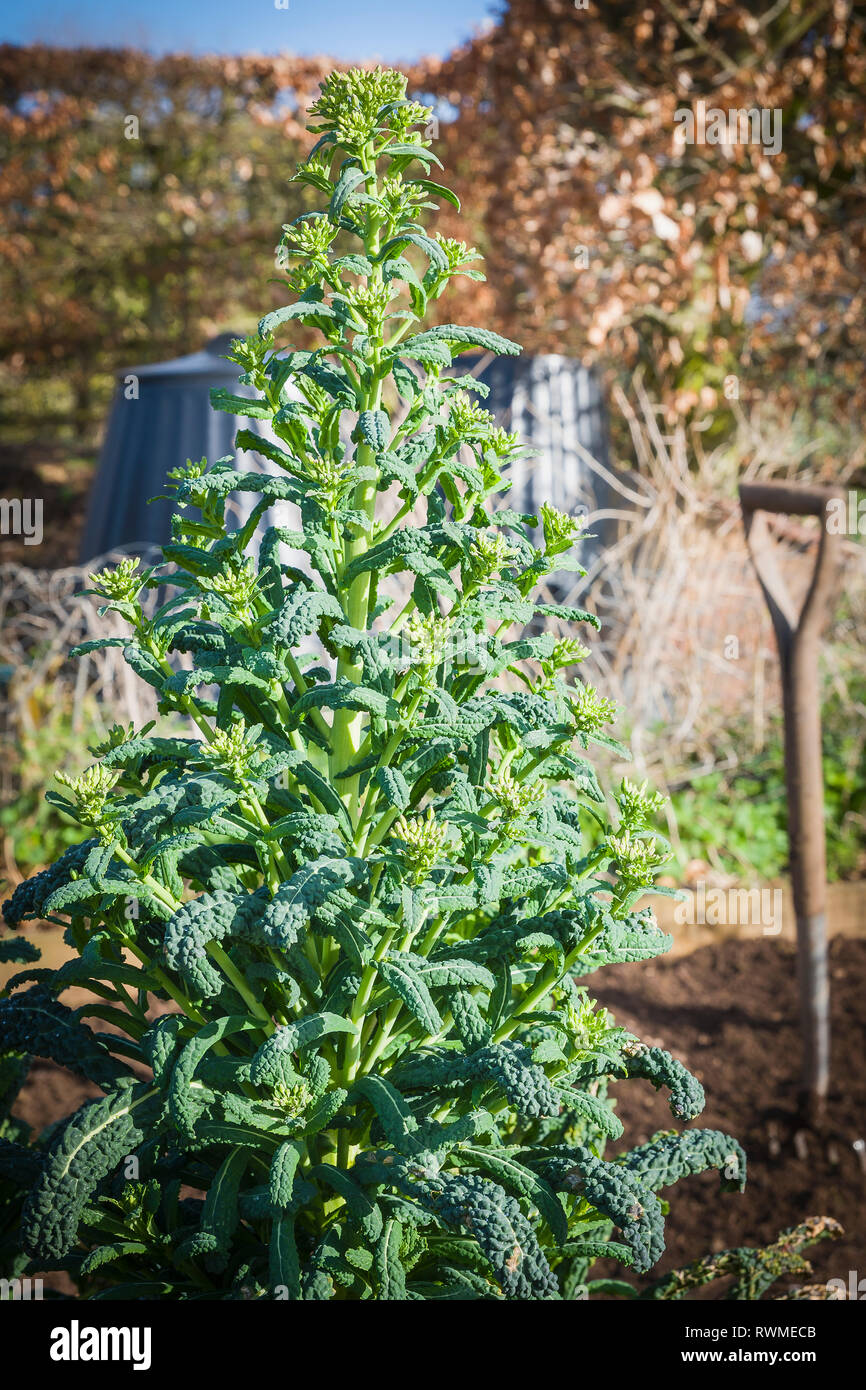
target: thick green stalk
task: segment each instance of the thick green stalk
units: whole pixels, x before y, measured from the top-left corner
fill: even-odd
[[[600,924],[586,933],[579,943],[568,952],[561,964],[541,973],[541,978],[533,987],[528,990],[513,1008],[508,1019],[503,1022],[493,1035],[493,1042],[499,1042],[512,1036],[520,1024],[521,1016],[530,1011],[555,989],[587,946],[600,934],[602,928]]]
[[[262,1023],[264,1031],[269,1034],[275,1030],[269,1012],[255,997],[243,976],[217,941],[210,941],[205,949],[243,999],[252,1014]]]
[[[331,774],[333,780],[350,765],[357,753],[363,719],[363,713],[342,709],[336,712],[333,720]],[[348,624],[359,631],[367,628],[371,576],[366,572],[357,576],[349,586],[346,607]],[[382,342],[381,330],[377,333],[371,329],[369,337],[373,351],[372,384],[362,395],[359,405],[360,412],[379,410],[382,386],[378,375]],[[356,485],[353,507],[367,518],[371,533],[375,515],[378,482],[374,476]],[[345,540],[341,570],[345,571],[351,563],[369,549],[369,532],[359,525],[354,535]],[[359,684],[363,675],[363,665],[349,653],[341,652],[338,662],[337,677]],[[379,227],[369,210],[366,216],[365,254],[373,260],[378,255],[380,247]],[[357,813],[358,777],[343,780],[343,798],[351,815]],[[367,145],[361,163],[367,175],[366,189],[376,194],[376,175],[372,147]],[[375,453],[367,443],[361,443],[357,450],[357,460],[360,467],[375,468]],[[366,281],[369,288],[381,286],[382,268],[376,263]]]

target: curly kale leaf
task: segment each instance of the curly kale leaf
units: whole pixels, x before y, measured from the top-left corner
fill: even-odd
[[[622,1060],[627,1076],[631,1078],[637,1077],[649,1080],[657,1091],[664,1085],[670,1089],[669,1105],[672,1112],[678,1119],[689,1120],[701,1113],[705,1104],[705,1095],[700,1082],[677,1060],[668,1052],[658,1047],[650,1047],[635,1040],[626,1044],[622,1050]]]
[[[564,1109],[586,1121],[601,1133],[614,1140],[620,1139],[624,1127],[607,1100],[596,1096],[590,1092],[572,1088],[567,1090],[560,1088],[559,1092]]]
[[[109,1085],[130,1072],[126,1065],[112,1056],[105,1042],[80,1020],[74,1012],[59,1001],[48,986],[40,984],[28,990],[15,993],[0,1002],[0,1050],[27,1053],[49,1059],[100,1085]]]
[[[529,1048],[518,1042],[510,1040],[481,1048],[470,1054],[457,1055],[450,1052],[434,1052],[398,1063],[393,1072],[394,1079],[403,1087],[409,1089],[435,1089],[447,1093],[481,1081],[489,1081],[503,1092],[518,1114],[527,1119],[559,1113],[560,1100],[542,1068],[532,1062]]]
[[[164,940],[164,951],[169,968],[180,973],[198,995],[204,998],[218,996],[224,987],[224,979],[207,957],[207,944],[222,941],[225,937],[244,938],[258,938],[260,917],[265,899],[261,890],[255,894],[236,894],[218,890],[213,893],[206,893],[184,904],[167,922]]]
[[[358,1226],[367,1242],[377,1241],[383,1229],[383,1220],[382,1209],[378,1203],[374,1203],[349,1174],[343,1169],[324,1163],[315,1166],[311,1171],[311,1176],[324,1183],[345,1201],[349,1221]]]
[[[390,1218],[386,1223],[376,1246],[374,1264],[377,1279],[379,1299],[385,1301],[402,1301],[406,1299],[406,1273],[400,1255],[404,1232],[402,1224],[398,1219]]]
[[[156,1092],[146,1084],[123,1081],[103,1098],[87,1103],[67,1120],[56,1133],[36,1182],[25,1201],[22,1217],[22,1236],[25,1249],[35,1260],[60,1260],[70,1252],[76,1242],[78,1227],[85,1209],[90,1205],[101,1182],[114,1171],[125,1157],[132,1154],[143,1141],[155,1108],[150,1104]]]
[[[418,1020],[427,1032],[434,1035],[441,1032],[443,1023],[426,983],[414,966],[412,958],[407,953],[390,952],[387,958],[380,961],[377,966],[379,974],[393,992]]]
[[[474,995],[465,989],[456,989],[450,997],[452,1017],[465,1052],[472,1052],[490,1043],[492,1030],[484,1016]]]
[[[520,355],[521,345],[487,329],[451,324],[442,324],[408,338],[400,347],[400,355],[422,361],[418,354],[429,345],[443,344],[460,352],[472,347],[503,355]]]
[[[132,769],[139,775],[154,766],[183,762],[199,754],[202,741],[194,739],[136,736],[125,741],[108,750],[101,760],[106,767]],[[191,649],[182,647],[181,634],[175,634],[175,646],[179,649]]]
[[[626,963],[646,960],[668,952],[673,944],[673,937],[663,932],[656,924],[650,908],[620,920],[604,914],[602,931],[578,958],[571,972],[576,976],[586,975],[606,965],[614,963]]]
[[[584,1196],[591,1206],[620,1229],[624,1242],[632,1253],[635,1271],[644,1273],[655,1264],[664,1252],[664,1219],[661,1205],[655,1193],[636,1176],[620,1165],[602,1160],[582,1145],[572,1148],[553,1148],[549,1157],[540,1157],[537,1150],[524,1150],[521,1155],[523,1161],[538,1168],[556,1190]]]
[[[681,1133],[668,1133],[656,1136],[646,1144],[632,1150],[617,1160],[655,1191],[674,1184],[682,1177],[712,1168],[719,1169],[722,1189],[726,1191],[742,1191],[746,1181],[747,1160],[742,1146],[730,1136],[718,1130],[687,1130]]]
[[[206,891],[240,892],[243,886],[237,870],[256,863],[253,850],[245,846],[220,845],[219,849],[209,846],[197,846],[182,854],[178,866],[181,872],[192,880],[195,885]]]
[[[90,853],[100,842],[95,839],[90,839],[67,849],[54,864],[19,885],[10,899],[4,902],[2,910],[5,922],[13,928],[25,920],[43,918],[46,902],[56,890],[70,882],[73,873],[79,873],[83,870]]]
[[[183,1016],[175,1014],[165,1014],[156,1019],[142,1037],[142,1045],[144,1053],[153,1071],[154,1082],[161,1086],[168,1083],[172,1069],[183,1047],[181,1032],[184,1025]]]
[[[438,1171],[429,1158],[408,1159],[387,1151],[370,1151],[359,1156],[354,1169],[362,1182],[392,1186],[411,1200],[399,1209],[400,1220],[423,1223],[427,1212],[448,1230],[464,1231],[471,1237],[507,1297],[522,1299],[559,1299],[559,1285],[539,1245],[533,1227],[516,1200],[494,1181],[466,1172],[455,1174]],[[486,1289],[484,1296],[495,1296],[493,1290]]]
[[[170,837],[179,834],[199,834],[213,828],[215,820],[221,812],[233,807],[243,793],[219,773],[207,773],[193,776],[181,769],[165,777],[151,790],[125,804],[121,809],[120,820],[131,847],[139,858],[146,857],[153,851],[159,852]]]
[[[357,1026],[347,1019],[331,1013],[321,1013],[299,1019],[290,1024],[278,1027],[255,1054],[250,1067],[250,1077],[254,1085],[269,1086],[296,1080],[297,1075],[291,1065],[291,1054],[311,1045],[323,1036],[336,1033],[357,1034]]]
[[[295,1176],[301,1156],[301,1151],[297,1144],[289,1140],[280,1145],[272,1157],[269,1172],[269,1200],[274,1209],[278,1211],[291,1209],[295,1187]]]
[[[445,960],[452,956],[485,962],[516,958],[537,948],[541,944],[568,951],[578,944],[591,929],[595,911],[593,907],[582,904],[579,908],[555,910],[514,921],[515,910],[506,910],[488,927],[470,939],[436,953],[435,960]],[[441,907],[472,907],[497,898],[515,897],[522,891],[533,888],[533,879],[523,877],[528,871],[523,869],[520,880],[514,875],[507,882],[488,870],[488,878],[480,874],[477,886],[465,888],[461,897],[453,890],[446,889],[439,895]],[[543,876],[534,886],[544,888],[545,882]],[[541,865],[538,869],[548,870],[557,866]]]
[[[313,861],[297,871],[271,895],[263,887],[251,895],[218,891],[203,894],[184,904],[171,918],[166,926],[164,946],[168,965],[181,973],[202,997],[214,997],[221,992],[225,980],[207,958],[207,944],[229,938],[284,950],[295,943],[317,907],[363,872],[356,860],[322,859]]]
[[[205,1088],[195,1089],[193,1083],[197,1068],[211,1048],[226,1037],[251,1028],[254,1023],[245,1015],[229,1015],[212,1021],[202,1027],[177,1056],[168,1079],[168,1110],[172,1122],[186,1143],[191,1146],[199,1142],[197,1124],[207,1113],[207,1102],[213,1100],[213,1094]],[[167,1064],[163,1076],[167,1074]]]
[[[515,1150],[503,1147],[487,1147],[463,1145],[453,1155],[459,1161],[487,1172],[503,1187],[528,1200],[542,1215],[558,1243],[563,1243],[567,1238],[567,1222],[565,1212],[557,1196],[545,1181],[520,1161]]]
[[[177,1251],[178,1258],[183,1259],[204,1256],[206,1268],[216,1271],[223,1269],[228,1261],[230,1243],[239,1222],[238,1200],[241,1182],[250,1156],[243,1147],[234,1147],[226,1156],[209,1186],[201,1213],[199,1229],[181,1243]]]
[[[263,632],[264,639],[272,645],[281,644],[294,648],[303,638],[316,631],[322,619],[329,618],[344,622],[345,616],[341,605],[336,598],[324,591],[314,590],[305,591],[294,588],[289,591],[279,610]]]
[[[41,958],[41,950],[31,941],[24,937],[14,937],[0,941],[0,963],[13,963],[20,964],[33,963]]]
[[[433,1212],[446,1227],[466,1230],[473,1237],[492,1267],[506,1297],[517,1299],[558,1299],[560,1295],[558,1283],[539,1245],[531,1224],[520,1209],[518,1202],[494,1182],[469,1174],[452,1175],[441,1174],[436,1178],[418,1185],[419,1200]]]
[[[401,1154],[413,1154],[421,1152],[425,1145],[417,1138],[418,1122],[406,1100],[391,1081],[372,1074],[356,1083],[352,1094],[360,1096],[367,1100],[373,1108],[387,1140]],[[395,1155],[385,1156],[376,1160],[386,1164],[395,1160]]]
[[[269,1259],[269,1281],[272,1292],[287,1290],[289,1298],[294,1301],[301,1297],[301,1274],[300,1263],[295,1235],[295,1219],[293,1211],[279,1210],[273,1217],[268,1251]]]

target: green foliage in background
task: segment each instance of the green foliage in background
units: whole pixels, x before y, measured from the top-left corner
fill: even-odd
[[[295,121],[287,137],[280,101],[296,94],[273,62],[174,56],[157,60],[139,50],[19,50],[0,44],[0,77],[4,93],[0,116],[0,193],[5,209],[4,257],[0,266],[0,417],[5,441],[62,440],[73,449],[92,440],[105,415],[119,367],[173,358],[222,330],[244,331],[254,323],[253,308],[261,291],[260,258],[273,248],[273,226],[304,209],[304,191],[283,179],[287,151],[299,155]],[[302,59],[295,73],[301,92],[315,87]]]
[[[775,719],[765,747],[728,772],[715,772],[671,793],[670,802],[680,833],[681,847],[674,855],[672,872],[682,872],[689,859],[705,859],[723,871],[741,875],[749,873],[768,880],[782,876],[788,870],[787,808],[781,719]],[[866,706],[866,680],[861,676],[849,681],[843,696],[832,686],[826,691],[822,709],[822,730],[827,874],[832,881],[862,872],[866,842],[866,740],[863,721],[856,714]],[[742,730],[742,747],[747,744],[748,730]],[[731,730],[731,741],[736,742],[737,730]]]
[[[55,692],[48,686],[33,690],[28,696],[26,723],[17,710],[15,736],[3,741],[2,754],[6,760],[12,794],[8,803],[0,807],[0,834],[4,841],[4,862],[7,873],[13,865],[22,876],[49,863],[82,838],[82,829],[44,798],[45,784],[57,769],[73,774],[82,771],[88,762],[88,745],[95,741],[95,730],[102,727],[95,700],[86,702],[77,712],[69,698],[57,700]]]
[[[173,476],[178,505],[164,567],[142,573],[131,560],[97,577],[97,591],[130,625],[124,658],[158,693],[162,713],[187,716],[190,736],[116,728],[95,752],[98,760],[51,800],[91,835],[17,890],[3,910],[8,927],[39,918],[63,923],[75,956],[57,972],[25,968],[0,1002],[0,1041],[13,1098],[29,1054],[51,1058],[99,1085],[104,1094],[38,1138],[8,1119],[0,1143],[0,1195],[23,1194],[15,1271],[63,1269],[92,1297],[183,1298],[556,1300],[635,1291],[626,1281],[592,1280],[591,1267],[602,1256],[643,1274],[664,1251],[665,1190],[684,1176],[715,1168],[725,1191],[743,1187],[746,1157],[736,1140],[715,1130],[672,1130],[604,1156],[624,1136],[606,1089],[609,1078],[631,1078],[667,1090],[673,1119],[687,1123],[703,1109],[701,1084],[665,1050],[629,1035],[576,983],[605,963],[645,960],[670,946],[648,910],[634,910],[668,852],[650,823],[658,802],[624,782],[612,826],[588,751],[609,747],[610,704],[572,674],[586,650],[574,639],[520,635],[537,616],[592,622],[586,614],[533,600],[539,579],[569,564],[578,524],[546,506],[537,520],[499,505],[504,466],[521,448],[473,399],[479,383],[451,375],[451,359],[468,345],[511,354],[518,347],[480,327],[417,328],[428,306],[476,257],[461,243],[427,233],[421,215],[452,195],[433,178],[425,108],[405,100],[405,78],[383,71],[332,75],[313,109],[318,142],[296,177],[317,190],[326,207],[285,227],[285,282],[293,296],[233,350],[255,400],[216,391],[216,408],[269,421],[276,443],[241,429],[237,448],[263,453],[283,471],[235,473],[230,460],[190,465]],[[319,349],[280,351],[275,340],[294,322],[320,329]],[[301,525],[270,528],[254,552],[255,529],[265,509],[292,502]],[[383,574],[407,576],[412,596],[394,618],[378,590]],[[242,530],[227,529],[224,503],[238,489],[260,497]],[[169,598],[151,619],[139,604],[143,587],[169,585]],[[93,991],[98,1001],[70,1011],[58,998],[72,984]],[[33,945],[22,937],[4,943],[6,956],[31,962]],[[581,830],[600,816],[602,841],[587,851]],[[383,404],[388,377],[403,399],[400,413]]]

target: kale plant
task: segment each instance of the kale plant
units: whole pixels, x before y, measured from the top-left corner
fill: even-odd
[[[236,471],[231,459],[191,464],[171,476],[177,505],[163,566],[143,571],[131,560],[93,580],[106,605],[129,621],[129,638],[112,638],[135,673],[155,689],[170,731],[115,729],[88,770],[50,798],[90,834],[12,895],[4,919],[61,921],[76,955],[57,972],[27,966],[0,1004],[4,1086],[12,1098],[32,1055],[55,1059],[104,1092],[36,1140],[7,1118],[0,1147],[0,1191],[24,1193],[18,1219],[1,1228],[9,1270],[68,1270],[85,1296],[182,1298],[558,1300],[634,1289],[590,1274],[601,1257],[645,1273],[664,1251],[664,1190],[684,1175],[717,1168],[724,1190],[743,1187],[746,1160],[737,1141],[715,1130],[682,1129],[606,1156],[623,1134],[607,1084],[624,1077],[666,1088],[675,1120],[690,1122],[703,1108],[701,1084],[670,1054],[620,1029],[579,982],[604,963],[646,960],[671,944],[639,901],[667,852],[652,824],[658,799],[623,781],[613,826],[587,751],[606,744],[614,707],[575,672],[587,648],[538,621],[597,625],[591,614],[534,598],[544,577],[570,567],[581,523],[545,504],[536,518],[504,505],[508,467],[522,448],[478,402],[486,388],[451,363],[468,349],[515,355],[519,346],[483,328],[419,324],[455,276],[479,277],[474,249],[423,228],[422,215],[455,196],[428,175],[438,161],[422,131],[431,112],[410,100],[396,71],[334,73],[311,109],[319,140],[295,176],[326,204],[285,226],[279,262],[289,301],[231,349],[247,394],[212,393],[215,408],[267,424],[267,437],[242,427],[236,449],[266,457],[277,471]],[[237,491],[257,497],[248,521],[232,530],[224,511]],[[73,984],[96,998],[73,1011],[58,997]],[[139,601],[148,587],[165,597],[150,619]],[[581,836],[589,817],[604,829],[591,851]],[[5,952],[32,961],[31,943],[16,937]],[[305,329],[303,349],[281,341],[294,324]],[[258,539],[265,513],[285,517]],[[383,597],[393,575],[403,600]]]

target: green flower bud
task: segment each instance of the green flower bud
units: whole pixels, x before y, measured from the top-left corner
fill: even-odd
[[[140,561],[136,558],[129,558],[121,561],[116,567],[88,575],[90,581],[97,593],[114,602],[133,602],[141,589],[142,577],[137,572]]]

